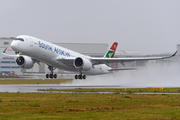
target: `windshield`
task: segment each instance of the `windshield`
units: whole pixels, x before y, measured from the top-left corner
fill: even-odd
[[[24,41],[24,39],[20,38],[16,38],[13,40],[17,40]]]

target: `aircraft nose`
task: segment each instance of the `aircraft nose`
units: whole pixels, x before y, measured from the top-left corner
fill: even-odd
[[[12,41],[11,44],[11,48],[15,51],[17,51],[18,47],[18,43],[16,41]]]

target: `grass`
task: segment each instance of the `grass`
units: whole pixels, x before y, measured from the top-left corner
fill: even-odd
[[[180,119],[180,95],[137,95],[129,94],[125,95],[119,94],[70,94],[48,93],[0,93],[0,107],[1,105],[0,114],[0,120],[10,120],[17,119],[22,120],[29,119],[33,120],[38,119],[61,119],[65,120],[88,119],[92,120],[93,119],[104,120],[115,119],[120,120],[118,119],[129,120],[129,119],[142,120],[146,119],[153,120],[151,119],[163,120]]]
[[[178,93],[180,92],[180,88],[164,88],[163,90],[157,89],[135,88],[130,88],[126,89],[109,89],[79,89],[57,90],[51,89],[48,91],[52,91],[89,92],[126,92],[130,94],[85,94],[49,93],[0,93],[0,120],[36,120],[45,120],[59,119],[66,120],[75,120],[79,119],[93,120],[95,119],[100,120],[110,120],[108,119],[117,120],[145,120],[143,119],[152,120],[176,120],[180,119],[180,95],[169,95],[167,94],[149,95],[146,94],[142,95],[131,94],[135,92],[153,92]],[[66,82],[72,82],[72,80],[62,79],[44,79],[46,80],[39,79],[35,80],[35,79],[30,80],[28,79],[20,79],[18,80],[0,80],[0,84],[58,84]]]
[[[157,88],[155,89],[139,88],[126,88],[128,89],[122,88],[109,88],[105,89],[103,88],[101,89],[39,89],[39,91],[58,91],[73,92],[113,92],[117,93],[126,92],[130,94],[136,93],[138,92],[142,93],[140,92],[150,92],[159,93],[157,92],[164,93],[180,93],[180,88],[165,88],[161,89]]]
[[[0,80],[0,84],[55,84],[68,83],[72,83],[73,80],[71,79],[47,79],[41,80],[43,79],[20,79],[8,80],[4,79],[6,80]]]

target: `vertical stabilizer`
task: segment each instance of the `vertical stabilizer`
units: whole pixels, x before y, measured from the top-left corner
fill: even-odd
[[[104,56],[104,58],[113,58],[117,47],[118,45],[117,41],[116,43],[115,41],[111,47]]]

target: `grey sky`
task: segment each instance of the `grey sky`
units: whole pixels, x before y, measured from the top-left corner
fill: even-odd
[[[180,0],[0,0],[0,14],[1,18],[0,27],[0,36],[3,37],[17,36],[22,34],[29,35],[43,39],[51,42],[70,43],[107,43],[110,45],[115,41],[119,42],[118,50],[130,50],[137,51],[141,52],[145,54],[164,53],[168,52],[173,53],[176,49],[176,44],[180,44]]]

